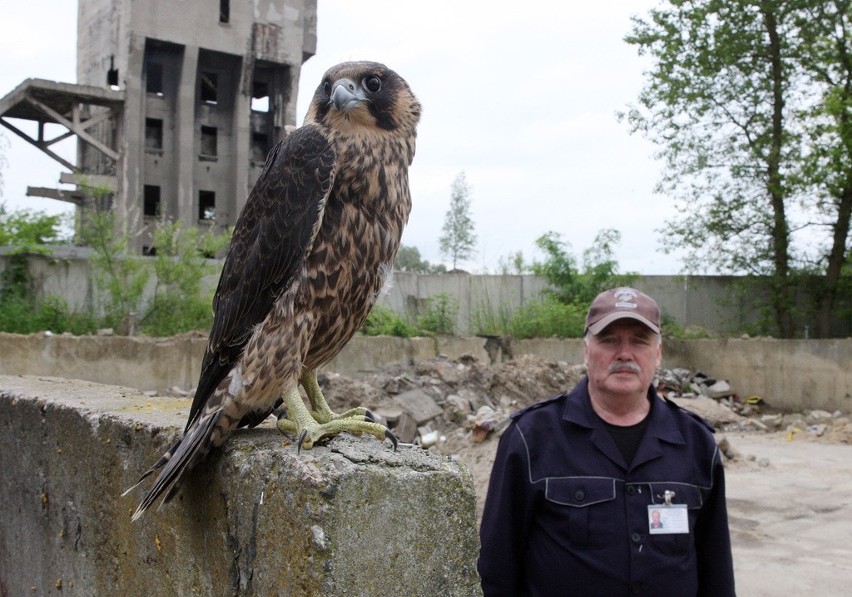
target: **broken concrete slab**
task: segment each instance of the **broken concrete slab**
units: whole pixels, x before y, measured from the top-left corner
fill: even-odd
[[[714,399],[722,398],[734,395],[735,393],[728,382],[724,380],[717,380],[716,382],[706,388],[706,395]]]
[[[175,499],[160,510],[152,509],[136,524],[129,520],[143,489],[122,499],[121,495],[179,434],[190,405],[187,399],[149,398],[132,389],[54,378],[0,376],[0,464],[5,476],[0,488],[0,573],[6,595],[49,594],[61,586],[63,595],[122,594],[169,595],[392,595],[401,594],[480,595],[475,563],[478,551],[474,492],[469,472],[456,461],[403,445],[398,452],[370,437],[342,436],[300,454],[270,424],[236,433],[225,447],[191,473]]]
[[[393,397],[393,402],[412,416],[418,426],[422,425],[440,415],[443,414],[443,410],[430,395],[420,389],[413,389]]]
[[[669,398],[679,406],[696,414],[707,420],[710,424],[715,426],[733,423],[741,421],[743,418],[729,408],[721,404],[710,398],[703,396],[699,396],[695,398]]]

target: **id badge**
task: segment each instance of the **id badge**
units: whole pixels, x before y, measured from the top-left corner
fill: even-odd
[[[648,521],[650,534],[689,534],[689,522],[687,504],[671,504],[669,505],[648,505]]]

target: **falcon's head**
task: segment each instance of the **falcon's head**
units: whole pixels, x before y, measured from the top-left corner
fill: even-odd
[[[341,63],[327,70],[314,95],[305,120],[306,123],[315,122],[332,128],[347,130],[361,126],[380,129],[406,137],[415,135],[421,112],[421,106],[404,79],[383,64],[372,62],[359,61]]]

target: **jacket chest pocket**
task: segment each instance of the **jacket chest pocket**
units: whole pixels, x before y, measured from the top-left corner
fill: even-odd
[[[690,553],[694,544],[694,526],[699,512],[703,504],[703,497],[701,489],[694,485],[676,482],[656,482],[650,484],[651,504],[658,506],[666,504],[666,493],[669,492],[670,503],[686,505],[687,509],[689,533],[664,534],[650,534],[648,539],[649,547],[667,556],[685,556]]]
[[[615,479],[602,477],[570,477],[566,478],[550,478],[546,479],[545,498],[545,508],[549,514],[547,523],[551,531],[559,534],[573,546],[592,549],[603,547],[615,538],[613,519],[624,517],[617,514]]]

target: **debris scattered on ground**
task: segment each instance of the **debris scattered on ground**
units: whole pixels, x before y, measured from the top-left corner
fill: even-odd
[[[469,355],[453,360],[441,357],[409,366],[396,366],[351,376],[320,372],[318,380],[331,407],[339,412],[360,404],[366,406],[404,442],[413,443],[464,462],[472,474],[481,509],[499,436],[508,425],[512,413],[559,392],[571,390],[585,375],[585,366],[527,355],[493,366],[483,363]],[[814,410],[803,413],[780,413],[771,408],[771,399],[752,396],[743,398],[737,394],[735,384],[704,373],[679,368],[659,371],[655,382],[661,395],[704,418],[716,429],[720,448],[730,465],[768,467],[771,463],[767,459],[739,453],[727,438],[726,432],[779,433],[790,441],[814,441],[852,444],[852,421],[841,413]]]
[[[481,512],[498,438],[510,422],[511,414],[555,394],[572,389],[585,375],[585,366],[526,355],[495,365],[484,364],[470,354],[454,360],[440,357],[408,366],[397,365],[349,376],[326,372],[318,372],[318,381],[332,409],[339,412],[363,405],[370,409],[378,421],[390,427],[401,442],[415,444],[463,462],[471,470]],[[852,443],[852,420],[840,412],[812,410],[801,413],[785,413],[771,407],[771,397],[740,396],[732,382],[705,373],[676,368],[660,370],[654,382],[660,395],[701,416],[715,428],[720,449],[729,465],[767,467],[772,464],[767,459],[741,454],[727,438],[727,433],[747,433],[778,434],[788,441],[808,441],[832,443]],[[176,395],[188,394],[173,388]]]

